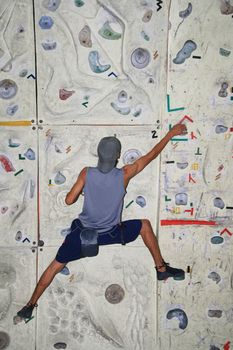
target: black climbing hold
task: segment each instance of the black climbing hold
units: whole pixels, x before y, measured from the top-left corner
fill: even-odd
[[[181,329],[185,329],[187,327],[188,323],[188,319],[186,313],[181,309],[177,308],[170,310],[167,314],[167,319],[178,318],[179,322],[179,328]]]
[[[59,349],[66,349],[67,345],[66,343],[62,342],[58,342],[54,344],[54,348]]]

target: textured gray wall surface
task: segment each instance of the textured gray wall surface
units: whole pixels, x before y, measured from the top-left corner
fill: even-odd
[[[121,348],[127,350],[223,349],[230,350],[233,343],[233,201],[232,197],[233,177],[233,135],[232,106],[233,102],[232,63],[233,42],[232,38],[233,14],[233,0],[197,0],[193,3],[185,0],[1,0],[0,5],[0,349],[108,349]],[[123,219],[149,218],[158,237],[164,260],[187,271],[184,281],[168,280],[157,284],[153,261],[141,238],[124,247],[119,245],[100,247],[99,256],[71,262],[58,274],[40,299],[31,319],[27,323],[14,315],[29,299],[40,276],[54,257],[69,231],[72,220],[79,214],[83,203],[83,196],[72,206],[67,206],[64,200],[83,166],[95,166],[97,162],[96,146],[103,136],[116,136],[122,141],[122,151],[118,166],[131,163],[147,152],[178,122],[186,123],[188,135],[173,137],[160,156],[130,182],[124,202]]]

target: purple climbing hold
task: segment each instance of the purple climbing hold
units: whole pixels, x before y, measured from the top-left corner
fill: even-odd
[[[49,16],[42,16],[39,21],[39,24],[42,29],[51,29],[51,27],[52,27],[54,23],[53,19]]]

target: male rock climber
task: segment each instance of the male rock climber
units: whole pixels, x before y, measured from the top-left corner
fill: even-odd
[[[125,244],[134,241],[140,234],[145,244],[149,250],[154,261],[158,280],[162,280],[172,277],[177,280],[184,279],[184,271],[170,266],[163,260],[158,243],[150,222],[148,219],[138,219],[121,221],[121,214],[123,206],[123,201],[129,181],[139,173],[152,161],[159,155],[171,138],[175,136],[187,133],[185,124],[177,124],[167,133],[165,137],[146,154],[137,160],[132,164],[125,165],[120,169],[116,167],[121,151],[121,142],[115,137],[105,137],[100,140],[97,150],[99,156],[97,167],[85,167],[80,173],[74,185],[66,196],[65,201],[67,205],[71,205],[77,201],[81,193],[84,192],[84,202],[82,210],[78,218],[74,219],[71,225],[71,231],[66,237],[63,243],[60,247],[55,258],[43,273],[34,291],[30,300],[17,314],[22,318],[30,318],[39,298],[52,281],[56,274],[60,272],[68,262],[83,258],[81,244],[80,233],[83,228],[94,228],[97,232],[98,245],[121,244]]]

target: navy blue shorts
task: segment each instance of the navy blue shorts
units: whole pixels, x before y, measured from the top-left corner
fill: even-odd
[[[120,226],[119,224],[110,230],[102,233],[99,233],[98,238],[98,245],[125,244],[134,241],[138,236],[141,230],[142,222],[139,218],[134,220],[123,221]],[[80,233],[83,227],[79,219],[74,219],[71,225],[71,231],[66,237],[63,243],[60,247],[55,258],[58,262],[63,263],[67,263],[70,261],[76,260],[81,258],[81,246]],[[123,237],[123,242],[121,241]]]

